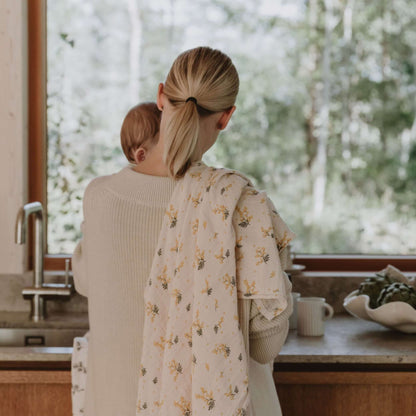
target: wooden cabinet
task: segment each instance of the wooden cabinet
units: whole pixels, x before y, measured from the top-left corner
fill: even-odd
[[[71,397],[71,377],[69,369],[64,371],[60,370],[47,371],[41,370],[0,370],[0,416],[72,416]]]
[[[312,371],[308,372],[293,371],[275,372],[274,377],[279,398],[284,416],[362,416],[416,416],[416,371],[388,372],[384,371],[370,372],[364,371],[324,372]]]
[[[397,416],[416,416],[416,371],[372,371],[281,371],[273,373],[282,409],[283,416]],[[71,381],[70,370],[0,370],[0,416],[71,416]]]

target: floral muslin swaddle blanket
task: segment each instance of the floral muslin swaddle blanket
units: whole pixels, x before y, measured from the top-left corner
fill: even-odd
[[[268,319],[275,317],[287,307],[283,278],[278,251],[286,246],[293,236],[276,211],[265,193],[256,191],[247,178],[234,171],[208,167],[200,161],[190,167],[184,177],[179,180],[166,211],[144,298],[146,312],[136,414],[165,416],[246,415],[249,408],[250,398],[248,387],[248,359],[239,325],[237,298],[266,299],[277,299],[277,307],[271,311],[258,301],[259,311]],[[235,224],[240,228],[236,239]]]

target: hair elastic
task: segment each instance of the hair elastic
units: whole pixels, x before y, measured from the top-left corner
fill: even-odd
[[[188,97],[185,102],[192,101],[197,105],[197,100],[196,98],[191,96],[192,97]]]

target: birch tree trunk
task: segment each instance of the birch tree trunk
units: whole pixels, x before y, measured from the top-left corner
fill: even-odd
[[[317,110],[317,88],[316,83],[314,80],[314,75],[317,69],[318,63],[318,47],[316,43],[316,36],[318,21],[318,7],[317,0],[309,0],[308,31],[308,36],[310,43],[308,50],[308,63],[307,61],[308,75],[310,80],[309,91],[309,96],[310,106],[305,125],[306,125],[306,140],[307,162],[307,168],[309,172],[310,182],[310,193],[313,194],[313,175],[312,170],[316,155],[317,138],[315,133]]]
[[[351,53],[352,27],[352,20],[354,4],[355,0],[347,0],[343,15],[343,23],[344,29],[343,33],[344,51],[344,55],[343,59],[344,63],[344,68],[346,68],[346,73],[342,80],[343,90],[343,112],[341,140],[342,142],[342,156],[345,160],[349,160],[351,157],[351,148],[350,125],[351,120],[350,113],[350,107],[349,102],[350,96],[349,92],[350,88],[350,80],[351,72],[349,62],[348,63]]]
[[[323,94],[322,105],[320,113],[320,126],[317,145],[317,152],[314,169],[313,200],[313,214],[315,219],[321,216],[324,207],[326,187],[327,177],[327,148],[329,133],[329,117],[330,95],[330,81],[331,45],[332,23],[332,0],[325,0],[325,38],[323,56],[323,67],[322,71],[323,87]]]
[[[129,57],[129,97],[130,105],[132,106],[136,104],[140,101],[140,62],[141,54],[142,32],[142,19],[141,0],[128,0],[128,9],[130,21],[130,34]]]

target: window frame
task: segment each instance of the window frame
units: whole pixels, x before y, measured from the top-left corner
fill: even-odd
[[[29,100],[28,107],[29,113],[28,168],[29,202],[39,201],[44,205],[46,219],[47,205],[47,121],[46,117],[47,89],[47,48],[46,35],[47,17],[46,12],[47,0],[30,0],[28,4],[28,53],[29,69],[28,92]],[[383,269],[388,264],[392,264],[405,272],[416,272],[416,255],[400,256],[354,255],[319,255],[297,254],[293,263],[305,265],[305,272],[371,272]],[[45,254],[45,270],[65,270],[65,259],[71,258],[71,255],[57,255]],[[29,249],[29,259],[32,259],[33,244]],[[47,221],[45,221],[45,232],[47,228]]]

